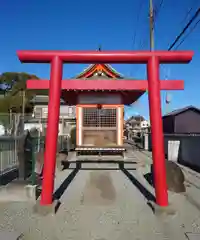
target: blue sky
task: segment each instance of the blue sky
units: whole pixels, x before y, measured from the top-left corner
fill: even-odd
[[[15,51],[25,49],[32,49],[43,50],[47,49],[58,50],[96,50],[101,43],[103,50],[132,50],[149,49],[149,33],[148,4],[148,0],[103,0],[99,1],[85,0],[86,1],[79,0],[71,1],[61,0],[57,1],[51,0],[1,0],[0,28],[1,33],[0,56],[0,73],[7,71],[21,71],[35,74],[41,78],[49,78],[49,65],[31,64],[21,64],[17,58]],[[170,91],[172,101],[167,109],[164,103],[165,93],[162,93],[163,113],[181,107],[188,105],[193,105],[200,107],[199,93],[200,85],[199,72],[200,74],[200,65],[199,61],[200,57],[200,24],[180,47],[179,50],[195,50],[195,55],[191,63],[187,65],[166,65],[161,68],[161,78],[167,77],[173,79],[184,79],[185,83],[185,91]],[[162,50],[167,49],[189,19],[194,13],[198,6],[198,0],[164,0],[163,5],[156,20],[155,33],[155,47]],[[141,79],[146,79],[146,74],[145,66],[139,65],[112,65],[125,76]],[[139,101],[126,109],[126,116],[138,113],[143,115],[148,119],[148,98],[146,93]],[[85,65],[72,64],[74,65],[65,65],[64,70],[64,78],[72,77],[82,71]],[[185,18],[187,12],[193,5],[193,9],[190,14]],[[160,0],[154,0],[154,5],[159,5]]]

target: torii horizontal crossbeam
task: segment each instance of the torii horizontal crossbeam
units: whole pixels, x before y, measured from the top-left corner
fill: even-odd
[[[104,51],[100,52],[96,51],[61,51],[29,50],[21,50],[16,52],[21,62],[33,62],[46,63],[50,63],[55,56],[59,58],[63,63],[125,63],[123,64],[130,63],[142,63],[144,64],[148,62],[151,57],[158,57],[159,62],[160,64],[165,63],[188,63],[192,59],[193,53],[192,51]]]
[[[148,90],[148,81],[146,80],[124,80],[126,79],[120,80],[75,80],[69,79],[71,80],[62,80],[62,89],[71,90],[87,90],[91,91],[100,90],[104,91],[108,90],[113,91],[126,91],[137,90],[141,90],[143,91]],[[160,89],[163,90],[183,90],[184,88],[184,81],[180,80],[161,80],[160,83]],[[50,80],[28,80],[27,83],[27,88],[30,89],[49,89],[50,84]]]

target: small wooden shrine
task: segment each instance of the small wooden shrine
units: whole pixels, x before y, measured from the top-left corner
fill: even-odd
[[[89,90],[83,91],[64,91],[63,96],[70,105],[76,103],[76,150],[78,155],[83,154],[114,154],[112,153],[123,155],[125,149],[123,145],[123,135],[124,113],[124,103],[129,104],[137,100],[143,93],[142,91],[131,93],[123,90],[117,91],[107,90]],[[92,64],[76,77],[75,79],[86,80],[84,81],[95,80],[98,82],[102,80],[118,80],[123,79],[122,75],[116,71],[108,64]]]

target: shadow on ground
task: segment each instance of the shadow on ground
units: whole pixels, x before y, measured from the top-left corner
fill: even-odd
[[[0,186],[6,185],[16,179],[17,179],[19,174],[18,175],[18,171],[19,170],[15,169],[9,172],[4,174],[5,175],[0,176]]]
[[[128,170],[124,168],[124,164],[119,164],[120,168],[120,169],[127,177],[132,183],[143,195],[148,201],[152,201],[154,202],[156,201],[155,197],[151,192],[147,190],[147,188],[138,181]]]
[[[61,163],[63,167],[63,170],[68,169],[75,169],[77,168],[72,165],[75,164],[80,164],[81,166],[81,170],[120,170],[120,164],[126,164],[133,165],[133,167],[129,167],[125,169],[132,170],[136,170],[135,166],[134,165],[138,162],[132,161],[128,161],[110,160],[81,160],[79,161],[72,161],[68,162],[66,161],[62,161]],[[99,164],[99,166],[105,164],[116,164],[119,166],[110,168],[108,167],[86,167],[84,166],[83,168],[82,164]]]
[[[97,161],[92,161],[92,163],[118,163],[118,167],[117,170],[121,170],[125,175],[131,182],[140,192],[146,198],[148,207],[148,202],[151,201],[155,202],[155,197],[152,193],[148,191],[148,189],[135,178],[128,169],[124,167],[124,162],[122,161],[110,161],[104,162],[106,161],[101,162]],[[76,176],[79,171],[88,169],[87,168],[82,168],[82,162],[86,163],[84,162],[86,161],[77,161],[73,163],[75,163],[75,167],[73,170],[61,184],[58,189],[54,192],[53,197],[53,201],[56,201],[60,204],[57,204],[55,212],[56,211],[57,212],[61,203],[59,200],[65,192]],[[69,163],[65,163],[64,165],[63,163],[63,170],[68,169],[70,169],[70,165]],[[99,168],[94,168],[96,167],[92,168],[89,168],[88,170],[104,170],[105,169]],[[38,192],[37,190],[37,199],[41,193],[41,188]],[[112,168],[106,168],[105,170],[114,171],[112,170],[116,170]],[[134,168],[130,170],[136,170],[136,168]],[[87,161],[90,163],[91,163],[91,161]]]
[[[144,177],[149,184],[154,188],[153,174],[154,173],[150,172],[146,174],[145,173]]]
[[[76,167],[68,176],[63,182],[60,186],[55,192],[53,195],[53,200],[59,200],[61,198],[65,191],[73,180],[77,174],[80,169],[81,169],[81,164],[78,162],[77,161]]]
[[[118,170],[121,170],[131,182],[144,196],[147,200],[148,201],[146,202],[151,201],[155,202],[155,197],[152,193],[147,190],[145,186],[140,183],[129,171],[129,170],[124,167],[124,162],[118,162]],[[53,200],[59,201],[62,196],[69,186],[79,171],[84,170],[87,170],[84,168],[83,170],[81,165],[82,162],[76,162],[76,166],[66,179],[64,180],[60,186],[55,192],[53,195]],[[102,170],[102,168],[91,168],[88,170]],[[66,167],[65,165],[63,169],[69,169],[69,163]],[[107,168],[106,170],[113,171],[114,169]],[[93,161],[93,163],[96,163],[98,161]],[[60,203],[58,207],[57,205],[57,211],[60,205]],[[110,162],[114,162],[115,164],[115,160]],[[83,161],[84,163],[86,162],[84,161]],[[105,162],[106,161],[102,162],[105,163]],[[136,168],[133,169],[136,170]]]

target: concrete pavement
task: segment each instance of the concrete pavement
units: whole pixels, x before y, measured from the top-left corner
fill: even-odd
[[[32,240],[38,239],[43,240],[59,240],[63,239],[78,240],[84,240],[88,239],[97,240],[117,240],[121,239],[130,240],[142,239],[155,240],[168,239],[172,240],[183,239],[188,239],[186,235],[189,232],[196,233],[200,233],[200,213],[198,206],[189,201],[185,195],[169,193],[170,201],[176,209],[178,213],[174,216],[160,217],[154,215],[151,208],[147,204],[149,196],[154,195],[154,190],[143,177],[143,173],[148,170],[150,159],[145,158],[140,152],[134,152],[126,158],[136,163],[136,170],[127,170],[129,174],[126,171],[110,169],[110,164],[106,165],[109,169],[105,171],[106,163],[104,163],[104,170],[99,169],[100,164],[92,163],[89,164],[87,170],[81,170],[77,171],[72,169],[56,173],[55,192],[64,181],[64,188],[57,192],[57,198],[60,198],[61,205],[55,215],[42,216],[33,212],[33,203],[29,202],[0,202],[0,230],[9,231],[16,231],[24,234],[23,239]],[[198,198],[200,190],[188,183],[187,191]],[[189,180],[198,185],[200,182],[200,178],[192,176]],[[144,188],[146,189],[148,194],[144,194]]]

